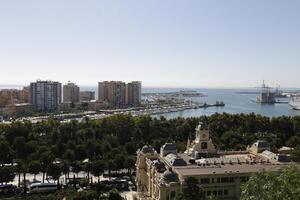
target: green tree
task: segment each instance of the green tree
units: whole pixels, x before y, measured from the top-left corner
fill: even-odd
[[[57,185],[61,184],[59,182],[59,177],[60,177],[62,172],[61,167],[59,164],[50,164],[47,169],[47,175],[51,177],[56,181],[57,181]]]
[[[13,181],[13,180],[15,177],[15,171],[13,167],[11,166],[2,166],[4,167],[0,167],[0,181],[1,185],[3,183],[7,183],[11,181]]]
[[[33,161],[29,163],[28,168],[28,172],[32,174],[34,174],[34,179],[36,179],[36,175],[41,171],[41,163],[38,161]]]
[[[294,149],[291,153],[291,159],[295,162],[300,162],[300,146],[298,146],[295,148]]]
[[[74,152],[75,158],[77,161],[81,161],[85,159],[86,157],[87,159],[87,152],[84,146],[82,145],[77,145]]]
[[[108,160],[108,163],[107,161],[105,167],[108,171],[109,175],[110,178],[111,174],[111,171],[116,170],[117,167],[114,161],[112,160]]]
[[[65,183],[67,183],[67,177],[69,180],[70,165],[69,161],[65,160],[62,162],[62,164],[61,168],[63,173],[65,177]]]
[[[133,156],[126,156],[124,163],[124,167],[127,168],[129,174],[131,174],[131,170],[135,168],[135,166],[136,158]]]
[[[261,172],[254,175],[242,186],[241,200],[262,200],[287,199],[294,200],[299,199],[300,193],[300,173],[299,166],[291,166],[279,172]]]
[[[91,165],[91,173],[96,177],[98,177],[98,182],[100,181],[100,177],[102,174],[104,170],[105,164],[103,161],[99,160],[92,162]]]
[[[118,190],[117,189],[114,189],[110,190],[108,194],[108,198],[106,199],[111,200],[122,200],[122,198]]]
[[[97,195],[96,192],[92,191],[80,191],[82,192],[77,192],[74,196],[69,199],[73,200],[92,200],[97,199]]]
[[[44,184],[45,177],[45,174],[47,171],[48,166],[53,163],[54,159],[53,153],[52,155],[49,151],[46,151],[40,155],[41,170],[43,174],[43,180],[42,180]]]
[[[83,166],[82,168],[82,163],[78,161],[74,161],[76,162],[72,162],[71,165],[72,172],[77,174],[77,178],[78,176],[78,174],[81,170],[82,172]]]
[[[178,200],[204,200],[205,198],[205,194],[203,190],[199,185],[198,179],[197,179],[193,177],[188,177],[187,179],[186,177],[185,183],[182,188],[182,193],[181,193],[175,198]]]
[[[13,158],[13,151],[10,146],[8,142],[6,141],[1,141],[0,144],[0,150],[1,148],[0,155],[0,165],[3,166],[4,164],[8,164],[12,162]]]

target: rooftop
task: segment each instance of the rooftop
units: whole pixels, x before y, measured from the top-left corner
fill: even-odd
[[[168,162],[169,162],[169,166],[172,166],[173,170],[177,172],[180,176],[191,176],[215,174],[225,174],[236,173],[234,174],[243,173],[252,173],[262,171],[264,170],[277,171],[286,165],[281,163],[273,164],[269,162],[268,158],[264,158],[259,156],[254,156],[251,154],[240,154],[228,155],[217,157],[194,160],[196,162],[191,162],[193,158],[183,153],[176,155],[170,154],[163,159]],[[187,165],[183,166],[183,165],[180,166],[172,165],[172,159],[175,159],[176,156],[177,160],[179,158],[185,161]]]
[[[184,167],[174,167],[174,171],[175,171],[182,176],[192,176],[203,175],[218,174],[222,175],[227,174],[233,174],[231,173],[238,174],[249,173],[253,173],[266,170],[267,171],[277,171],[283,168],[285,166],[283,165],[278,165],[266,163],[254,163],[250,164],[232,164],[201,166],[195,165],[191,165]]]

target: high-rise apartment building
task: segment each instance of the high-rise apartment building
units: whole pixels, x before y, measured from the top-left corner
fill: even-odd
[[[133,81],[133,82],[128,83],[127,82],[126,87],[125,104],[131,106],[137,106],[141,104],[141,82],[137,81]]]
[[[79,102],[79,93],[80,89],[79,88],[76,84],[69,82],[63,86],[63,102],[70,102],[74,103]]]
[[[120,81],[104,81],[98,83],[98,100],[101,101],[106,102],[114,106],[121,107],[125,105],[125,99],[126,85],[124,82]]]
[[[61,83],[57,82],[47,81],[38,81],[30,84],[30,96],[31,102],[35,107],[37,110],[44,111],[55,111],[58,109],[59,105],[61,102]]]
[[[105,102],[109,101],[108,100],[108,89],[109,81],[101,81],[103,82],[99,82],[98,85],[98,101]]]

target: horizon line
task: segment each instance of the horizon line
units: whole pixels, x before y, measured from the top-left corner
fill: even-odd
[[[255,86],[181,86],[166,86],[148,85],[142,85],[142,88],[158,88],[165,89],[163,88],[181,89],[255,89],[259,90],[260,89]],[[0,87],[9,87],[6,89],[10,89],[12,87],[25,87],[31,85],[29,84],[1,84],[0,82]],[[98,87],[96,83],[96,85],[82,84],[77,84],[78,86],[83,87]],[[300,89],[300,87],[280,87],[280,89]]]

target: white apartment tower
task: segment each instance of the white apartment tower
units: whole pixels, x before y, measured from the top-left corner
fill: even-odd
[[[31,102],[36,109],[42,111],[57,111],[60,103],[61,103],[61,83],[57,82],[49,81],[42,81],[38,80],[37,82],[32,82],[30,85],[30,98]]]

